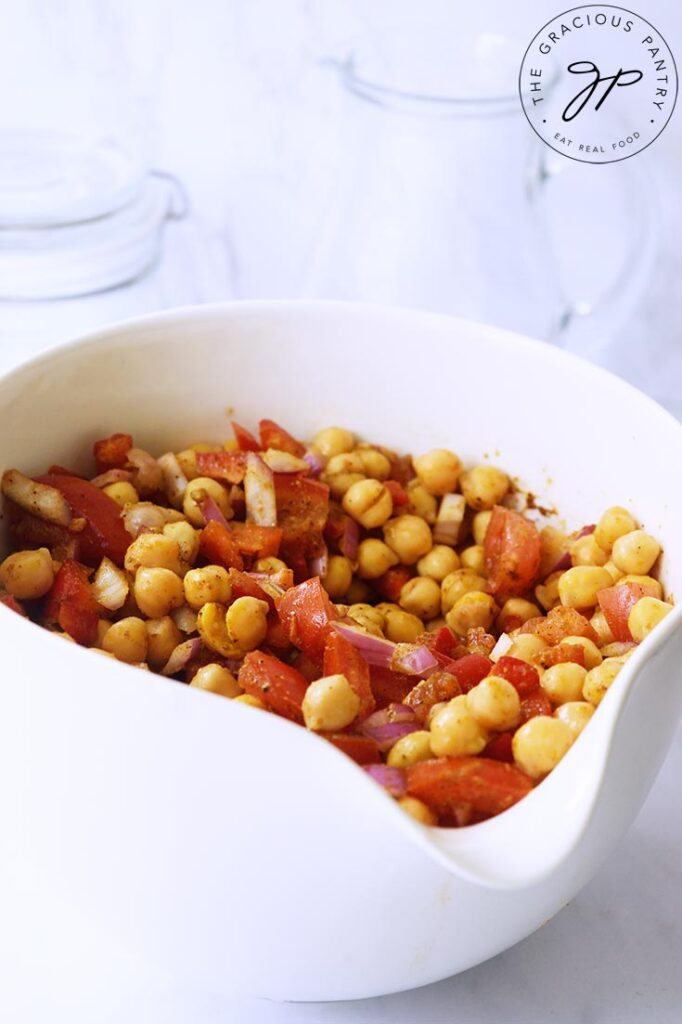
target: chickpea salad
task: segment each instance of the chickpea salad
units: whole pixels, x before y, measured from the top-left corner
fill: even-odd
[[[59,465],[32,479],[14,468],[2,474],[4,509],[13,550],[0,564],[0,603],[69,640],[176,681],[276,714],[315,732],[357,762],[412,816],[426,825],[454,827],[480,822],[514,805],[553,769],[576,740],[635,647],[673,609],[655,573],[661,548],[624,507],[609,507],[597,522],[569,534],[535,521],[537,513],[518,511],[518,496],[504,470],[484,463],[466,469],[455,452],[438,448],[412,458],[357,439],[347,428],[322,429],[307,446],[272,420],[263,419],[257,436],[234,422],[234,438],[222,444],[199,443],[155,457],[122,432],[94,442],[95,476],[87,478]]]

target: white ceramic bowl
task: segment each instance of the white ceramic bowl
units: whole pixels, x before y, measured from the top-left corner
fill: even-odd
[[[290,999],[344,999],[386,993],[431,982],[476,964],[522,939],[563,906],[586,883],[636,815],[666,752],[682,705],[682,612],[678,607],[627,663],[584,734],[549,778],[512,810],[486,823],[459,830],[427,830],[410,819],[357,767],[327,743],[287,722],[133,669],[71,645],[0,607],[0,639],[5,661],[0,703],[0,747],[13,783],[0,791],[6,862],[0,885],[29,891],[37,878],[60,899],[60,927],[67,943],[73,921],[84,920],[143,962],[161,964],[192,985]],[[340,423],[376,440],[411,452],[447,444],[469,462],[490,456],[577,528],[612,504],[625,504],[664,543],[664,581],[682,593],[681,497],[682,427],[654,403],[619,380],[550,347],[491,328],[426,314],[338,304],[245,303],[166,314],[111,329],[45,356],[0,380],[0,464],[35,472],[55,461],[78,467],[94,438],[124,429],[152,451],[228,435],[230,415],[249,425],[265,414],[305,437],[326,424]],[[17,910],[25,934],[58,911],[36,898]]]

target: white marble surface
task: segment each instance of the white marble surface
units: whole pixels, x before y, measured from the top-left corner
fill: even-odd
[[[343,109],[325,58],[356,49],[375,59],[387,57],[387,26],[399,21],[408,40],[414,4],[327,0],[199,0],[190,6],[178,0],[63,0],[58,6],[27,0],[20,5],[5,5],[0,40],[0,95],[13,99],[0,107],[0,127],[75,126],[85,131],[105,123],[132,143],[151,165],[168,168],[184,179],[194,204],[192,246],[176,234],[169,247],[172,270],[195,302],[217,297],[292,296],[300,293],[330,198],[341,153]],[[0,989],[0,1014],[11,1022],[194,1022],[238,1021],[242,1024],[305,1022],[516,1024],[677,1024],[682,1014],[682,799],[682,738],[682,732],[637,823],[593,883],[560,915],[524,943],[464,975],[415,992],[354,1004],[281,1005],[239,999],[225,1005],[208,994],[183,991],[172,980],[146,972],[144,965],[96,958],[90,948],[61,950],[57,941],[37,951],[35,961],[15,963]],[[661,140],[638,159],[658,215],[652,221],[656,251],[646,288],[625,318],[605,320],[582,343],[594,355],[682,413],[682,276],[681,125],[679,109]],[[524,43],[562,6],[542,0],[521,0],[513,5],[483,0],[471,10],[450,0],[419,3],[419,19],[440,18],[453,35],[475,26],[509,33]],[[20,340],[8,310],[0,307],[0,363],[5,365],[48,343],[55,317],[48,308],[31,344]],[[682,13],[672,0],[647,0],[638,8],[664,32],[674,52],[682,55]],[[603,236],[627,229],[627,223],[607,223],[587,186],[582,201]],[[592,250],[584,255],[583,276],[590,279]],[[173,304],[172,286],[162,300]]]

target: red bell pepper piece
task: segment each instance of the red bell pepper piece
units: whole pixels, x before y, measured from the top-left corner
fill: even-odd
[[[258,558],[275,557],[279,554],[283,533],[282,528],[260,526],[253,523],[233,522],[230,527],[238,547],[242,554],[253,556]]]
[[[286,452],[298,457],[302,457],[306,450],[304,446],[276,422],[268,419],[262,419],[259,424],[261,451],[271,448]]]
[[[251,451],[256,452],[260,451],[260,445],[255,436],[235,421],[231,421],[236,440],[240,451],[244,452]]]
[[[217,564],[229,569],[233,567],[239,570],[243,569],[244,563],[237,541],[230,527],[216,521],[209,521],[200,533],[200,551],[210,564]]]
[[[422,800],[440,816],[456,814],[458,805],[467,804],[476,814],[495,815],[509,808],[532,790],[533,784],[529,777],[514,766],[483,757],[443,757],[414,764],[407,769],[407,793]]]
[[[48,484],[61,492],[70,506],[73,515],[86,521],[85,529],[77,533],[79,558],[87,565],[96,566],[104,556],[108,557],[118,565],[122,567],[127,549],[132,540],[123,523],[120,506],[104,492],[86,480],[72,476],[48,474],[37,478],[38,482]]]
[[[291,643],[305,653],[317,664],[321,664],[330,623],[339,616],[321,584],[319,578],[313,578],[294,587],[287,591],[278,603],[278,613]]]
[[[375,699],[371,687],[369,666],[365,659],[355,647],[344,637],[336,631],[330,631],[326,640],[323,659],[323,672],[324,676],[339,674],[344,674],[360,701],[360,705],[357,716],[360,721],[367,717],[375,708]]]
[[[276,497],[278,526],[282,529],[281,557],[293,567],[308,559],[318,557],[324,549],[323,533],[329,512],[329,489],[327,485],[316,480],[294,474],[283,474],[275,473],[274,477]]]
[[[537,689],[540,685],[540,678],[537,669],[523,660],[508,656],[502,656],[491,669],[490,674],[506,679],[513,685],[522,699]]]
[[[361,765],[379,763],[381,759],[376,741],[368,737],[354,735],[342,733],[323,734],[327,740],[358,764]]]
[[[273,656],[258,650],[249,653],[244,660],[239,672],[238,680],[245,692],[260,699],[269,709],[286,718],[302,724],[303,718],[301,707],[308,685],[306,679],[295,669]]]
[[[87,646],[93,646],[97,640],[100,607],[92,592],[86,570],[75,561],[65,559],[56,575],[51,589],[46,597],[45,616],[49,622],[55,622],[78,643]]]
[[[246,453],[242,451],[222,451],[218,452],[196,452],[196,459],[198,475],[239,485],[244,479],[246,468]]]

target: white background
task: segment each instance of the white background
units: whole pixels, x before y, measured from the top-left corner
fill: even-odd
[[[0,126],[101,131],[104,124],[152,165],[173,171],[186,183],[204,239],[220,257],[213,294],[241,297],[299,295],[342,156],[362,161],[363,153],[342,153],[345,113],[336,82],[324,59],[355,51],[385,58],[389,29],[397,23],[408,40],[415,20],[442,24],[441,41],[474,31],[494,31],[517,40],[519,58],[534,33],[566,4],[533,0],[513,3],[339,0],[61,0],[5,0],[0,6]],[[94,965],[84,953],[81,972],[73,969],[80,952],[53,949],[52,970],[34,973],[29,963],[6,987],[7,1020],[254,1022],[467,1022],[674,1024],[682,1015],[682,806],[678,781],[682,775],[682,742],[678,742],[641,817],[603,871],[573,904],[526,942],[462,976],[416,992],[356,1004],[282,1006],[238,999],[226,1005],[206,994],[182,991],[171,979],[150,975],[141,964]],[[682,291],[681,114],[679,109],[662,137],[636,160],[653,199],[656,249],[650,277],[627,318],[597,325],[587,343],[594,355],[682,413]],[[678,57],[682,54],[682,12],[675,0],[641,0],[636,9],[659,28]],[[610,223],[588,187],[580,203],[599,240],[627,236],[628,211]]]

